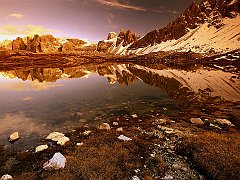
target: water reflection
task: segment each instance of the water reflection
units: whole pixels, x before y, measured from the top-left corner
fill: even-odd
[[[25,69],[1,72],[0,79],[0,121],[1,125],[0,132],[0,143],[7,142],[6,138],[11,132],[16,130],[22,132],[24,136],[35,134],[34,137],[45,135],[53,130],[66,131],[82,124],[86,122],[94,125],[119,116],[129,117],[133,114],[145,115],[153,112],[161,114],[166,113],[174,113],[180,110],[180,107],[184,107],[190,104],[194,101],[200,101],[212,97],[218,97],[232,101],[240,101],[240,80],[232,77],[236,76],[231,73],[202,68],[190,71],[171,69],[153,68],[132,64],[111,64],[88,64],[78,67],[56,68],[45,68]],[[164,111],[165,107],[169,111]]]

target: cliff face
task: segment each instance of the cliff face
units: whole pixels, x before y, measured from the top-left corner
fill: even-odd
[[[240,8],[239,1],[235,0],[205,0],[201,3],[197,5],[194,1],[190,7],[185,10],[177,19],[169,23],[166,27],[152,31],[147,34],[142,38],[131,45],[128,49],[132,50],[145,47],[150,46],[171,40],[176,40],[182,37],[187,34],[190,30],[195,29],[201,25],[205,23],[209,23],[209,26],[213,26],[218,29],[225,25],[222,21],[223,18],[235,18],[239,14]]]
[[[136,33],[133,32],[129,30],[121,30],[119,34],[117,36],[116,33],[112,32],[109,33],[108,36],[107,40],[99,41],[97,47],[97,51],[101,52],[110,53],[115,53],[120,50],[120,49],[130,45],[131,43],[136,42],[139,38]]]
[[[36,35],[33,37],[27,37],[23,38],[19,37],[12,41],[8,40],[6,40],[0,43],[0,50],[7,51],[7,50],[11,50],[20,53],[28,52],[37,53],[55,54],[56,53],[82,53],[96,50],[96,44],[88,44],[84,41],[79,39],[70,39],[70,38],[62,40],[54,37],[51,35],[46,35],[38,36],[40,35]]]

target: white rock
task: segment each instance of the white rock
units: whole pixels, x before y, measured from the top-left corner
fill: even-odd
[[[18,140],[20,137],[19,132],[15,132],[11,134],[9,138],[9,140],[10,142]]]
[[[111,130],[111,128],[109,124],[107,123],[102,123],[99,127],[100,130]]]
[[[62,146],[69,141],[71,140],[67,137],[63,137],[59,139],[58,138],[57,144],[61,145]]]
[[[82,146],[83,144],[83,142],[75,144],[78,146]]]
[[[48,149],[48,145],[39,145],[41,146],[37,146],[35,149],[35,152],[38,152]]]
[[[233,126],[231,127],[235,126],[228,120],[226,119],[216,119],[216,122],[222,125]]]
[[[210,123],[210,125],[208,126],[219,129],[221,130],[222,128],[216,125]]]
[[[192,124],[203,125],[205,123],[200,119],[202,118],[191,118],[190,120]]]
[[[65,167],[66,159],[62,154],[58,152],[59,153],[55,153],[53,157],[50,160],[45,163],[44,162],[43,169],[49,170],[47,169],[56,169],[54,170],[60,169]]]
[[[117,138],[124,141],[131,141],[132,139],[127,137],[123,135],[121,135]]]
[[[67,142],[71,140],[62,133],[56,132],[52,132],[54,133],[50,133],[46,138],[48,140],[56,141],[57,143],[58,144],[62,146],[63,145]]]
[[[130,116],[134,117],[132,118],[138,118],[137,114],[134,114]]]
[[[132,179],[133,180],[139,180],[141,179],[137,176],[133,176]]]
[[[120,124],[117,122],[113,122],[114,127],[115,126],[118,126]]]
[[[121,127],[119,128],[117,128],[116,131],[118,132],[122,132],[123,130],[123,128]]]
[[[3,175],[0,180],[7,180],[12,179],[14,178],[10,175],[6,174],[7,175]]]
[[[90,134],[92,131],[89,130],[82,133],[85,137],[86,136],[90,135]]]

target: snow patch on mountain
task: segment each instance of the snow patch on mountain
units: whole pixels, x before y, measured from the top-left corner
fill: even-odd
[[[205,23],[193,30],[189,29],[187,34],[177,40],[169,40],[165,42],[158,44],[150,45],[144,48],[139,48],[135,50],[126,50],[120,54],[136,54],[140,55],[147,54],[151,52],[165,51],[169,51],[174,50],[182,52],[191,51],[199,53],[203,53],[211,51],[220,52],[226,52],[240,48],[240,14],[234,18],[230,19],[231,18],[226,18],[222,19],[223,26],[218,29],[216,27],[212,26],[208,23]]]

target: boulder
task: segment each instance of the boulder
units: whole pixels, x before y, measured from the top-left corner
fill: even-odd
[[[99,127],[100,130],[111,130],[111,128],[109,124],[107,123],[102,123]]]
[[[191,118],[190,120],[192,124],[203,125],[205,123],[200,119],[202,118]]]
[[[19,132],[15,132],[11,134],[9,138],[9,142],[13,142],[19,139],[20,137]]]
[[[46,138],[48,140],[56,141],[57,143],[58,144],[62,146],[67,142],[71,140],[62,133],[56,132],[52,132],[54,133],[50,133]]]
[[[66,159],[60,152],[56,153],[55,153],[53,157],[43,165],[43,169],[50,170],[55,169],[53,170],[57,170],[65,167]]]

